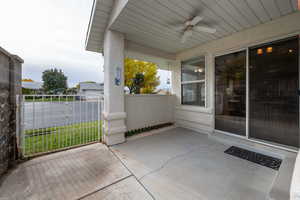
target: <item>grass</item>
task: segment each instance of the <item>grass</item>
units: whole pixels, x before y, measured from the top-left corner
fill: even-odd
[[[74,146],[88,143],[100,140],[101,136],[101,130],[102,124],[98,121],[93,121],[91,122],[86,122],[69,125],[64,126],[47,128],[30,130],[25,130],[25,156],[33,155],[39,153],[52,151],[60,149]],[[100,132],[100,138],[98,137]]]
[[[62,102],[75,101],[77,100],[75,96],[66,96],[68,97],[64,96],[61,97],[57,96],[53,96],[52,98],[49,96],[43,96],[45,97],[40,96],[36,97],[30,96],[26,96],[25,98],[25,102],[57,102],[61,101]]]

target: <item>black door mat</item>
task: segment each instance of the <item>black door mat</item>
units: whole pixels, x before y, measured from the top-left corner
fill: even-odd
[[[279,169],[282,162],[282,160],[280,159],[265,155],[251,151],[241,148],[234,146],[232,146],[223,153],[226,153],[249,161],[263,166],[268,167],[272,169],[277,170]]]

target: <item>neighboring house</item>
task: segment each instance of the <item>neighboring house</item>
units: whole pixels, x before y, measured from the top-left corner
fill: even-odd
[[[78,84],[78,90],[77,94],[81,96],[86,96],[88,99],[97,96],[102,96],[103,94],[104,88],[104,84],[102,83],[83,82],[82,82]]]
[[[23,94],[41,94],[43,90],[43,83],[41,82],[34,82],[22,81],[22,86]]]
[[[277,0],[267,1],[263,0],[231,1],[199,0],[173,1],[95,0],[87,34],[86,45],[86,50],[104,54],[105,99],[104,114],[105,143],[109,145],[125,142],[124,132],[129,129],[132,112],[136,117],[136,127],[145,115],[149,121],[155,121],[156,114],[151,110],[160,111],[154,105],[150,105],[147,101],[154,101],[155,97],[148,96],[124,97],[124,80],[116,82],[116,78],[125,76],[118,74],[124,72],[124,56],[136,59],[157,63],[161,69],[169,69],[172,73],[172,92],[175,97],[170,113],[177,126],[192,129],[202,133],[211,134],[227,135],[245,140],[254,144],[256,143],[292,151],[298,150],[300,145],[299,116],[299,100],[297,92],[299,88],[299,55],[300,13],[297,0]],[[134,104],[135,112],[128,111],[129,106],[128,97],[131,102],[136,98],[142,105]],[[292,195],[300,196],[300,190],[296,188],[292,191]],[[143,111],[137,115],[139,109]],[[300,172],[300,163],[298,167]]]

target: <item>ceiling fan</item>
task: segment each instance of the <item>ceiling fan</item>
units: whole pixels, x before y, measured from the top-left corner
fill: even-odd
[[[187,38],[191,37],[192,35],[194,30],[196,31],[210,33],[212,34],[216,32],[216,29],[208,26],[201,25],[197,25],[199,22],[203,20],[203,17],[200,16],[196,16],[188,20],[182,25],[177,25],[176,24],[175,29],[179,31],[183,31],[182,37],[181,38],[181,42],[184,43],[186,42]]]

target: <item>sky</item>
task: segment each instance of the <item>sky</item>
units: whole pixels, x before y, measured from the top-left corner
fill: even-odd
[[[85,41],[89,20],[93,0],[0,0],[0,25],[1,29],[0,34],[0,46],[13,54],[16,54],[24,59],[22,78],[29,78],[35,81],[41,81],[42,72],[47,69],[55,67],[62,70],[68,78],[68,85],[71,87],[82,81],[88,81],[103,82],[103,59],[102,54],[91,52],[85,50]],[[161,84],[158,88],[165,88],[169,72],[159,70]]]

